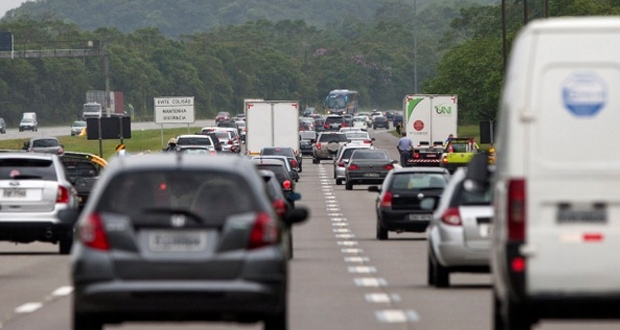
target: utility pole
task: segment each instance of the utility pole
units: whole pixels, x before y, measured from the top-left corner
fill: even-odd
[[[413,64],[414,74],[414,94],[418,94],[418,87],[417,66],[417,15],[416,0],[413,0],[413,50],[414,60]]]

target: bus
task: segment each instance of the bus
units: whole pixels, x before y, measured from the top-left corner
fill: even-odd
[[[357,92],[345,89],[339,90],[332,90],[326,98],[325,101],[325,107],[328,114],[336,114],[340,115],[345,114],[353,114],[357,112],[358,101],[358,97]]]

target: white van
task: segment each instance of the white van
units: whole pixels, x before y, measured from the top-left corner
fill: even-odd
[[[38,125],[37,114],[33,112],[24,112],[22,116],[22,118],[19,125],[19,132],[25,131],[27,130],[35,132],[39,131],[38,130]]]
[[[495,149],[497,153],[496,168],[493,180],[495,211],[493,249],[491,260],[494,301],[494,329],[530,329],[539,319],[566,318],[620,318],[620,153],[613,148],[620,135],[620,18],[605,17],[557,18],[535,21],[527,25],[519,34],[513,46],[502,92]]]

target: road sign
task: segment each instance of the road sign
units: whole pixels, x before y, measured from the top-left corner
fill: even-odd
[[[190,97],[158,97],[154,98],[155,118],[155,123],[159,124],[180,123],[191,123],[195,122],[194,111],[194,96]]]

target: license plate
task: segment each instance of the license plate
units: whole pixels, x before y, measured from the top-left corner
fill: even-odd
[[[409,214],[408,219],[414,221],[430,221],[432,218],[432,214]]]
[[[377,177],[381,176],[377,173],[364,173],[364,175],[362,176],[367,177]]]
[[[479,232],[481,237],[485,238],[491,236],[491,235],[493,231],[493,226],[489,224],[479,224],[478,226]]]
[[[20,188],[9,188],[3,190],[3,196],[6,198],[25,198],[26,196],[26,189]]]
[[[557,219],[559,223],[607,223],[607,218],[606,211],[604,208],[596,209],[585,210],[565,209],[559,208],[557,215]]]
[[[160,231],[153,231],[149,233],[149,250],[156,252],[194,252],[205,251],[207,244],[207,233],[203,231],[171,230],[162,230]]]
[[[426,156],[425,154],[426,158],[436,158],[437,155],[435,154],[426,154]]]

